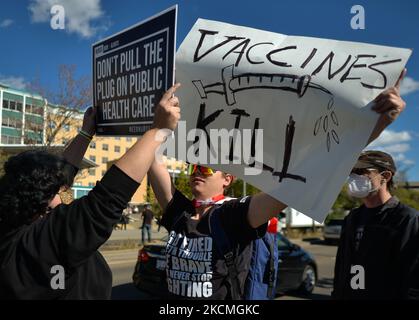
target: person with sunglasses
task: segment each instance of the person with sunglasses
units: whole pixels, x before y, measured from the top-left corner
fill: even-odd
[[[370,150],[361,154],[348,179],[348,195],[361,199],[363,204],[358,208],[353,209],[345,219],[342,228],[335,267],[334,289],[331,297],[337,299],[405,299],[410,298],[419,299],[419,211],[401,203],[391,192],[394,187],[393,179],[396,172],[396,168],[393,158],[385,152]]]
[[[43,151],[27,151],[10,158],[4,165],[5,173],[0,179],[0,299],[110,299],[112,284],[112,274],[107,264],[97,249],[110,237],[114,225],[119,222],[123,211],[139,186],[154,159],[154,154],[163,141],[157,138],[161,129],[174,130],[180,117],[179,101],[174,94],[179,85],[175,85],[166,92],[156,106],[153,128],[147,131],[105,174],[88,195],[73,201],[69,204],[63,204],[59,194],[70,187],[92,138],[95,133],[95,111],[91,107],[85,112],[82,129],[66,149],[62,157]]]
[[[232,246],[237,250],[236,267],[240,290],[239,296],[243,296],[244,284],[250,264],[251,252],[251,241],[263,236],[267,229],[267,222],[286,207],[286,205],[264,193],[238,199],[232,199],[225,196],[226,189],[232,184],[234,177],[230,174],[203,166],[190,163],[188,167],[189,181],[194,198],[190,200],[174,187],[169,174],[164,164],[155,161],[152,165],[149,172],[149,178],[157,199],[164,211],[161,223],[169,232],[169,238],[166,249],[166,266],[168,290],[172,299],[220,299],[233,298],[231,290],[232,285],[226,278],[228,272],[224,257],[217,253],[215,242],[220,240],[211,237],[209,213],[212,208],[217,208],[217,214],[225,232],[232,241]]]
[[[149,172],[149,179],[157,199],[164,212],[161,223],[169,231],[169,237],[166,248],[166,271],[168,290],[172,298],[185,299],[234,299],[244,297],[245,282],[250,265],[251,253],[251,241],[263,237],[267,229],[267,222],[284,210],[288,206],[263,192],[252,196],[233,200],[225,198],[225,191],[233,181],[233,175],[194,164],[188,167],[190,176],[189,181],[194,198],[190,200],[174,187],[167,169],[161,162],[155,161],[152,165]],[[373,110],[380,115],[367,143],[369,143],[378,137],[382,131],[398,117],[405,107],[405,103],[401,98],[399,92],[400,83],[406,72],[405,68],[395,86],[384,91],[374,99]],[[229,237],[231,242],[230,246],[236,248],[234,277],[229,276],[231,272],[225,258],[216,250],[224,244],[218,239],[214,238],[211,233],[210,213],[216,209],[222,228]],[[232,284],[231,278],[238,279],[239,284]],[[238,286],[240,293],[233,292]]]

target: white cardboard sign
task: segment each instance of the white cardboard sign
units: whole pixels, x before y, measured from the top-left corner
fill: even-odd
[[[196,154],[206,151],[209,167],[234,174],[288,205],[320,222],[326,217],[359,154],[365,146],[378,118],[377,114],[370,110],[370,102],[383,90],[395,84],[410,55],[412,50],[366,44],[305,37],[290,36],[208,20],[199,19],[180,46],[176,58],[176,81],[183,84],[177,93],[181,102],[182,120],[186,120],[186,132],[199,127],[209,138],[211,129],[247,129],[254,135],[236,134],[218,144],[214,139],[201,143],[202,137],[186,141],[187,147],[194,146]],[[216,152],[224,145],[231,142],[231,153],[214,162]],[[259,175],[245,174],[244,168],[264,168]],[[191,162],[190,154],[179,152],[178,144],[176,157]],[[263,129],[263,138],[255,134]],[[263,160],[260,153],[262,147]]]

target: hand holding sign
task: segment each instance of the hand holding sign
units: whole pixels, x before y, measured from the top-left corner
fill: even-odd
[[[164,92],[173,84],[174,74],[174,64],[177,6],[174,6],[146,20],[93,44],[93,89],[94,105],[98,107],[97,118],[97,134],[104,136],[140,136],[150,129],[153,122],[155,106]]]
[[[153,127],[160,129],[168,129],[173,130],[176,128],[178,120],[180,119],[180,110],[178,97],[174,96],[175,91],[181,86],[178,82],[177,84],[173,85],[169,90],[165,92],[155,110],[155,115],[153,125]]]
[[[94,136],[96,132],[96,116],[97,108],[95,107],[91,107],[87,108],[84,114],[83,122],[82,126],[82,130],[92,136]]]
[[[404,109],[406,105],[404,101],[400,96],[400,85],[407,72],[407,69],[404,69],[400,75],[400,76],[394,87],[392,87],[382,92],[375,100],[375,105],[372,109],[378,113],[384,114],[385,113],[390,122],[394,121],[400,114]]]
[[[185,133],[186,146],[177,150],[177,158],[186,160],[195,154],[194,163],[207,164],[214,169],[231,173],[254,185],[270,196],[319,221],[323,221],[336,198],[350,171],[372,132],[371,141],[375,138],[398,116],[405,106],[397,87],[389,88],[400,74],[411,54],[411,50],[377,45],[315,38],[291,36],[209,20],[199,19],[180,46],[176,56],[176,78],[185,86],[179,96],[184,106],[185,132],[196,130],[195,139],[189,139]],[[375,102],[379,117],[369,108],[373,99],[381,93]]]
[[[378,113],[381,114],[373,131],[368,142],[368,144],[377,138],[385,128],[398,118],[398,117],[405,108],[406,104],[404,100],[400,97],[400,85],[407,72],[407,69],[404,69],[401,74],[394,87],[389,88],[376,97],[374,101],[375,105],[371,108]]]

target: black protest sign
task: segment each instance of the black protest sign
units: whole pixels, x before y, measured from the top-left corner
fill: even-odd
[[[93,102],[97,109],[97,135],[108,136],[140,136],[151,127],[154,115],[154,107],[159,101],[163,93],[174,84],[174,65],[177,7],[174,6],[140,23],[98,42],[93,45]]]

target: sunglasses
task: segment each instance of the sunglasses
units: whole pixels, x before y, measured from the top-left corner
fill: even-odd
[[[210,176],[214,174],[214,171],[210,168],[194,164],[190,164],[189,163],[187,173],[188,171],[188,175],[192,175],[196,173],[198,171],[204,176]]]
[[[359,175],[364,175],[368,174],[372,172],[380,172],[380,170],[373,168],[364,168],[362,169],[353,169],[351,172],[351,173]]]

